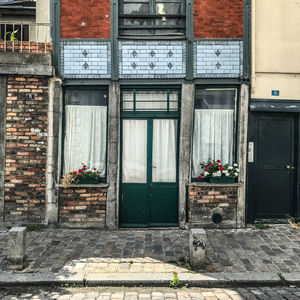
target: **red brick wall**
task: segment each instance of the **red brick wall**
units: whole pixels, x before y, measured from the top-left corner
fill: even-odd
[[[61,188],[59,195],[59,223],[73,223],[75,227],[77,225],[84,227],[94,226],[101,227],[105,227],[105,216],[106,206],[107,190],[106,188],[86,187],[71,187],[67,188]]]
[[[18,222],[35,222],[39,223],[44,221],[45,209],[45,175],[47,148],[48,111],[48,77],[8,77],[7,102],[6,133],[5,190],[5,221]],[[25,96],[29,93],[35,94],[35,99],[29,99]]]
[[[208,184],[202,184],[198,186],[197,185],[188,187],[188,221],[191,225],[195,224],[201,227],[206,228],[236,228],[236,214],[238,194],[238,186],[230,185],[212,184],[206,183]],[[215,224],[212,219],[213,213],[221,213],[223,219],[220,224]]]
[[[194,0],[194,34],[195,38],[243,38],[243,0]]]
[[[21,53],[19,52],[26,53],[52,53],[52,43],[48,43],[24,42],[9,42],[0,41],[0,52],[16,52]]]
[[[61,0],[61,38],[110,38],[110,0]]]

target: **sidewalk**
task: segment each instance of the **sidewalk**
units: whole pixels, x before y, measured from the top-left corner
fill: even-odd
[[[137,284],[168,285],[173,278],[173,272],[177,273],[180,280],[185,283],[200,286],[236,284],[279,284],[286,280],[291,283],[300,283],[300,230],[293,230],[287,225],[275,225],[268,229],[262,230],[254,230],[250,228],[239,230],[207,230],[208,241],[206,266],[199,274],[189,269],[188,261],[189,253],[189,231],[183,230],[139,230],[135,229],[114,231],[86,230],[52,229],[28,232],[27,265],[22,272],[7,272],[6,267],[6,232],[0,233],[0,284],[13,284],[14,282],[38,284],[70,282],[87,285],[133,285]],[[283,277],[279,277],[276,273],[282,273]]]

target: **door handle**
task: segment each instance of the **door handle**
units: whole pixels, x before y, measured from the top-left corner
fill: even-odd
[[[152,166],[152,168],[156,168],[156,166]]]
[[[293,170],[294,170],[294,166],[287,165],[286,168],[286,169]]]

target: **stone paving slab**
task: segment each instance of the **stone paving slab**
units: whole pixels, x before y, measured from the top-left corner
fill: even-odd
[[[21,272],[25,273],[36,272],[62,272],[72,274],[81,273],[85,274],[122,273],[189,273],[188,263],[189,251],[189,230],[139,230],[135,229],[114,231],[55,229],[45,229],[41,231],[28,232],[28,247],[27,251],[28,267]],[[288,225],[276,225],[267,230],[254,230],[250,228],[238,230],[207,230],[208,240],[206,266],[204,272],[250,273],[255,272],[287,273],[300,271],[300,230],[291,229]],[[0,235],[0,270],[6,270],[6,232],[2,231]]]
[[[88,286],[92,287],[103,286],[129,286],[160,287],[158,286],[169,287],[174,277],[172,273],[124,273],[80,274],[56,273],[31,273],[15,274],[3,272],[0,275],[0,287],[17,286],[60,286],[64,285],[71,286]],[[198,287],[229,287],[260,286],[300,285],[300,273],[286,273],[282,273],[280,277],[273,273],[199,273],[195,274],[185,273],[178,273],[179,286]]]
[[[100,288],[65,288],[63,287],[54,289],[52,288],[38,288],[32,287],[27,289],[6,289],[0,290],[0,298],[4,300],[10,300],[25,299],[29,300],[48,299],[71,300],[81,300],[85,299],[98,300],[243,300],[290,300],[299,299],[300,295],[300,287],[263,287],[233,288],[185,288],[181,289],[159,288]]]

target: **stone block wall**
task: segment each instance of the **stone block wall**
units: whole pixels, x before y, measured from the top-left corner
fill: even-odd
[[[194,38],[243,38],[243,0],[194,0]]]
[[[192,227],[209,228],[236,228],[237,216],[237,205],[239,184],[223,184],[195,183],[188,186],[188,221]],[[212,217],[214,213],[220,214],[222,217],[221,223],[215,224]]]
[[[61,38],[72,38],[70,39],[80,38],[84,39],[91,38],[110,38],[110,0],[60,0],[61,14]]]
[[[45,210],[45,181],[47,146],[48,114],[48,77],[43,76],[21,77],[9,76],[7,81],[6,122],[6,132],[4,190],[5,194],[4,211],[4,219],[6,222],[19,223],[40,223],[44,222]]]
[[[77,185],[77,186],[66,188],[60,188],[59,193],[59,223],[71,227],[89,228],[92,227],[104,227],[105,225],[106,204],[107,194],[107,188],[91,187],[82,187]]]

